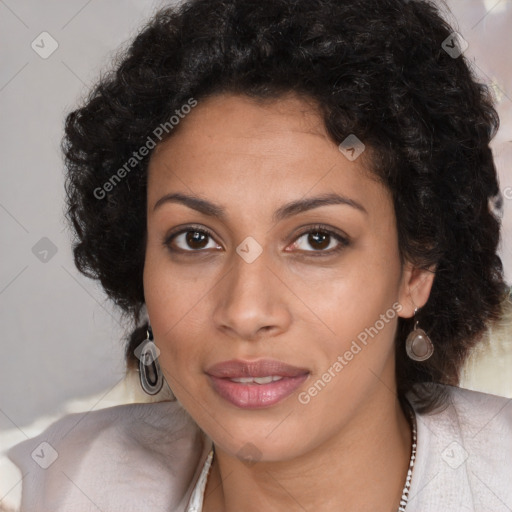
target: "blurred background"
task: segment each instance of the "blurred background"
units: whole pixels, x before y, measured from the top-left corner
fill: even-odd
[[[70,239],[63,217],[63,163],[59,148],[65,116],[89,90],[101,73],[109,69],[117,51],[126,47],[142,25],[157,9],[174,2],[143,0],[17,0],[0,0],[0,60],[1,158],[0,219],[2,263],[0,270],[0,311],[3,355],[0,359],[0,507],[15,509],[20,499],[21,473],[4,455],[10,446],[40,432],[63,414],[107,407],[125,402],[148,400],[138,387],[137,375],[125,376],[122,338],[127,332],[118,315],[97,284],[79,274],[73,264]],[[492,87],[501,120],[501,128],[493,144],[504,200],[503,237],[500,250],[508,283],[512,281],[512,69],[509,59],[512,46],[512,0],[448,0],[452,14],[443,7],[446,16],[468,44],[465,54],[479,78]],[[512,345],[510,336],[512,319],[508,319],[488,334],[489,343],[483,345],[466,363],[461,386],[512,397]]]

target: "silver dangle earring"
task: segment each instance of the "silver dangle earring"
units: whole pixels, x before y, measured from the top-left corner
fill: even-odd
[[[163,377],[158,360],[159,353],[158,349],[153,341],[153,335],[151,327],[148,324],[147,337],[143,343],[140,351],[139,362],[139,372],[141,387],[148,395],[155,395],[163,388]]]
[[[434,346],[430,338],[424,330],[418,327],[420,321],[416,320],[415,323],[414,330],[409,333],[406,340],[406,351],[409,358],[415,361],[424,361],[430,358],[434,351]],[[414,316],[419,309],[415,308]]]

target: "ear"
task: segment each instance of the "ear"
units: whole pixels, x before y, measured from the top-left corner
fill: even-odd
[[[414,316],[415,308],[420,308],[424,306],[428,300],[435,276],[435,264],[428,269],[423,269],[416,267],[408,261],[404,266],[400,285],[399,302],[402,306],[399,315],[404,318],[409,318]]]

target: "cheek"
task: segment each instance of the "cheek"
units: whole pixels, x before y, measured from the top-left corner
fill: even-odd
[[[162,366],[172,374],[177,375],[185,368],[184,361],[197,359],[200,347],[193,340],[204,340],[204,331],[207,318],[207,313],[204,309],[206,303],[205,298],[211,288],[204,278],[196,273],[181,273],[170,265],[169,260],[164,251],[156,250],[149,245],[146,256],[143,279],[144,293],[148,315],[151,323],[155,341],[161,352],[160,358]]]
[[[307,300],[320,320],[318,334],[324,339],[324,346],[330,363],[334,362],[338,355],[346,355],[352,369],[351,373],[361,366],[372,367],[376,372],[393,353],[393,344],[400,307],[398,301],[400,288],[401,268],[398,252],[393,244],[375,244],[374,246],[361,248],[344,261],[338,272],[316,282],[314,287],[308,286],[309,279],[301,283],[302,291],[308,298]]]
[[[338,267],[322,273],[314,272],[303,272],[301,276],[294,276],[294,291],[317,316],[320,321],[320,328],[328,335],[345,338],[352,338],[365,328],[373,324],[398,300],[401,271],[398,254],[391,251],[385,253],[376,247],[360,247],[346,256]]]
[[[156,236],[149,232],[146,250],[143,278],[144,294],[149,316],[152,323],[157,331],[161,333],[169,331],[186,314],[192,303],[197,286],[187,276],[190,286],[183,282],[184,273],[179,271],[176,266],[172,264],[171,258],[165,249],[155,240]]]

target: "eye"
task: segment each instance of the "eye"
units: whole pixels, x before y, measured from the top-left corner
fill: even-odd
[[[213,240],[213,234],[205,228],[196,228],[193,226],[189,226],[176,232],[171,233],[165,237],[164,244],[166,246],[172,251],[177,252],[202,252],[203,249],[216,249],[219,247]],[[208,246],[209,240],[212,245]],[[177,245],[177,249],[172,245]]]
[[[320,225],[316,225],[299,234],[292,247],[311,253],[318,253],[317,256],[324,256],[339,252],[345,247],[349,245],[349,241],[348,238],[332,230],[325,226]],[[313,248],[313,250],[308,250],[307,246]]]
[[[340,251],[349,244],[348,238],[323,225],[315,225],[301,232],[296,239],[292,247],[308,253],[318,253],[314,256],[327,256]],[[172,232],[164,238],[164,244],[171,252],[204,252],[203,249],[219,249],[220,247],[214,242],[213,235],[208,229],[201,227],[188,226],[178,231]],[[308,244],[314,250],[307,250]]]

